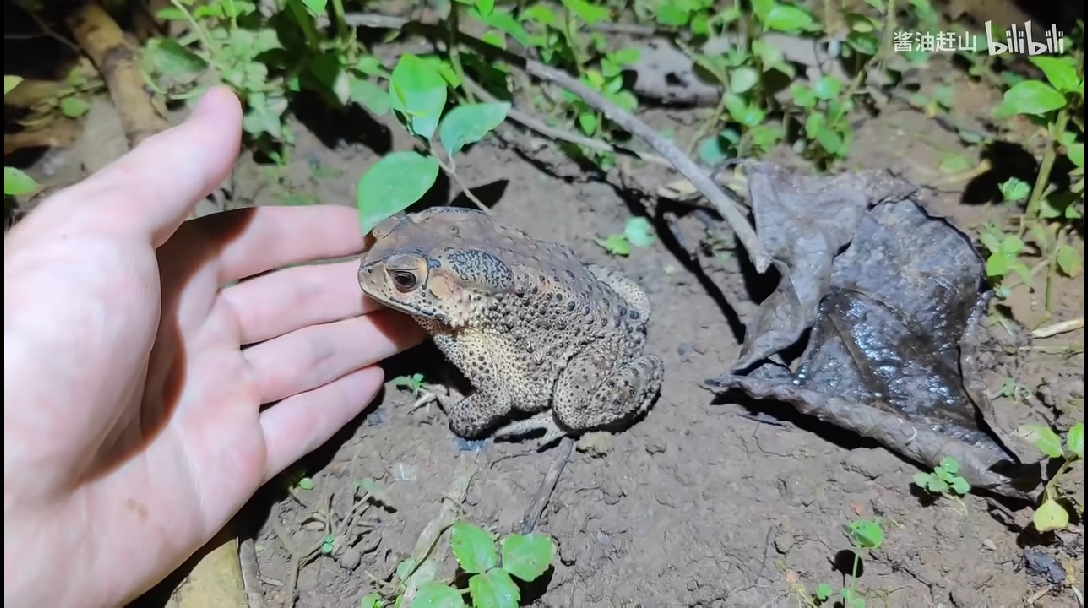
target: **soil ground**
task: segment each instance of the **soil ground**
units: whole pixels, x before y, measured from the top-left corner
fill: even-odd
[[[664,359],[667,371],[661,398],[646,418],[626,431],[608,436],[595,453],[575,451],[556,487],[537,529],[555,537],[559,551],[554,570],[524,595],[535,606],[798,606],[792,584],[842,583],[837,569],[850,546],[841,525],[858,516],[882,516],[890,522],[884,544],[867,559],[860,584],[874,606],[1079,606],[1076,593],[1025,562],[1025,551],[1039,551],[1065,565],[1068,582],[1083,590],[1083,545],[1079,534],[1042,546],[991,514],[986,499],[969,495],[962,506],[946,499],[927,505],[913,493],[909,480],[918,469],[885,450],[797,416],[785,406],[758,417],[748,405],[716,402],[700,383],[725,371],[738,356],[739,325],[754,309],[735,255],[718,255],[693,245],[706,238],[707,224],[689,209],[659,203],[649,211],[664,239],[625,258],[610,257],[594,239],[621,231],[627,218],[648,211],[611,181],[593,178],[547,148],[534,152],[535,163],[494,137],[469,150],[457,169],[482,199],[497,200],[493,214],[539,238],[566,243],[588,261],[615,267],[644,287],[653,304],[649,349]],[[414,409],[415,396],[389,385],[367,413],[297,467],[313,480],[314,488],[286,494],[281,486],[267,488],[243,515],[252,525],[264,597],[272,607],[287,605],[283,590],[290,577],[290,558],[280,534],[300,548],[320,541],[324,533],[310,515],[331,510],[339,518],[352,508],[355,480],[370,477],[383,484],[396,511],[370,509],[350,551],[313,560],[299,569],[297,607],[350,607],[411,551],[422,529],[438,512],[459,464],[471,459],[478,467],[464,503],[463,518],[505,534],[517,525],[557,452],[536,453],[532,443],[498,443],[477,449],[451,435],[443,411],[433,403]],[[408,146],[397,127],[374,134],[368,144],[328,140],[297,124],[298,147],[282,181],[244,157],[233,179],[233,201],[257,205],[307,201],[354,205],[356,180],[383,152]],[[955,137],[919,112],[902,107],[861,124],[848,168],[893,168],[911,180],[938,188],[928,207],[966,229],[1007,212],[998,208],[963,203],[967,180],[950,178],[935,167],[944,152],[963,152]],[[1083,403],[1083,354],[1068,356],[1038,348],[1014,360],[994,357],[987,381],[995,394],[1009,376],[1045,394],[1014,404],[1024,420],[1084,419],[1082,405],[1074,412],[1054,411],[1052,404]],[[104,99],[92,106],[84,138],[69,150],[54,152],[31,171],[45,183],[66,184],[120,154],[124,143],[113,108]],[[948,73],[941,79],[955,89],[954,114],[965,122],[986,114],[997,100],[986,88]],[[386,363],[387,378],[419,372],[441,382],[446,365],[427,343]],[[654,128],[674,130],[680,142],[694,131],[704,111],[651,111],[642,115]],[[1083,283],[1078,279],[1057,284],[1055,321],[1083,315]],[[1018,321],[1030,326],[1040,319],[1040,303],[1023,288],[1009,301]],[[639,185],[652,189],[678,178],[665,170],[649,169],[638,172]],[[1049,339],[1046,346],[1083,345],[1083,330]]]

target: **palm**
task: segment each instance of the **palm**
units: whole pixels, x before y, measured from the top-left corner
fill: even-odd
[[[355,262],[301,266],[262,275],[284,265],[352,255],[363,249],[355,211],[344,207],[268,208],[222,214],[187,223],[164,243],[173,216],[185,216],[185,202],[162,202],[161,218],[138,194],[166,187],[125,182],[143,179],[173,184],[178,163],[161,158],[173,150],[164,141],[154,165],[139,166],[138,150],[121,161],[122,169],[97,175],[98,185],[78,186],[35,211],[5,237],[5,597],[22,598],[25,605],[109,605],[127,601],[173,569],[223,526],[258,486],[328,439],[370,401],[383,382],[376,362],[418,342],[423,335],[412,322],[364,300],[355,281]],[[174,194],[194,200],[220,180],[229,163],[224,155],[221,165]],[[54,564],[79,562],[62,585],[41,583]],[[209,138],[221,127],[208,125]]]

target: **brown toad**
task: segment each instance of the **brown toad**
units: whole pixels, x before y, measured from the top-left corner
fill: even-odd
[[[487,214],[475,210],[441,207],[410,215],[398,214],[383,221],[372,231],[376,242],[363,258],[357,277],[364,292],[381,303],[412,316],[431,336],[439,349],[472,382],[475,392],[448,409],[451,430],[461,437],[477,437],[513,411],[536,415],[501,428],[495,435],[501,437],[543,429],[542,446],[566,434],[577,434],[623,422],[647,410],[660,390],[664,368],[661,358],[643,352],[650,309],[648,298],[636,284],[603,267],[580,262],[567,246],[537,241],[520,230],[498,224]]]

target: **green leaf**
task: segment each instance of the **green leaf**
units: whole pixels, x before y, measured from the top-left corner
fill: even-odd
[[[428,62],[415,55],[407,54],[401,56],[391,76],[389,92],[391,108],[406,116],[409,128],[416,134],[429,141],[438,126],[447,98],[447,83],[445,78]]]
[[[1030,441],[1038,449],[1050,458],[1058,458],[1063,456],[1062,443],[1060,438],[1050,427],[1043,425],[1022,425],[1018,430],[1018,434]]]
[[[353,76],[349,76],[349,99],[353,102],[368,109],[380,118],[389,111],[389,94],[374,83],[366,79]]]
[[[385,605],[380,594],[371,592],[361,598],[360,603],[360,608],[381,608]]]
[[[624,237],[630,244],[636,247],[647,247],[653,244],[656,240],[656,238],[652,224],[645,217],[635,217],[630,219],[625,223]]]
[[[385,156],[371,167],[359,180],[357,191],[357,204],[360,215],[360,226],[363,235],[367,234],[377,223],[417,202],[433,185],[438,175],[439,167],[438,160],[431,156],[425,156],[413,151],[399,151]]]
[[[475,9],[484,17],[491,15],[494,10],[495,4],[495,0],[475,0]]]
[[[1071,162],[1077,167],[1083,168],[1084,164],[1084,143],[1072,143],[1067,145],[1066,144],[1067,155]]]
[[[994,113],[995,118],[1005,118],[1018,114],[1041,116],[1065,106],[1066,102],[1064,96],[1052,87],[1039,81],[1029,80],[1015,85],[1004,93],[1003,100]]]
[[[1028,59],[1043,71],[1050,85],[1062,93],[1067,93],[1078,91],[1081,86],[1081,81],[1078,77],[1074,59],[1070,57],[1033,56]]]
[[[155,69],[162,74],[172,76],[194,76],[199,74],[207,68],[207,63],[200,57],[187,49],[174,40],[170,39],[157,39],[155,44],[148,44],[146,52],[150,54],[150,59]]]
[[[19,76],[9,75],[4,75],[4,94],[5,96],[23,81],[23,78]]]
[[[931,492],[938,494],[944,493],[949,487],[948,483],[944,480],[937,476],[931,476],[927,481],[926,489]]]
[[[817,586],[815,594],[817,599],[821,601],[827,601],[832,596],[833,592],[833,588],[830,584],[826,583],[821,583]]]
[[[813,91],[816,97],[825,101],[833,99],[839,96],[842,86],[841,81],[835,77],[827,76],[823,76],[813,85]]]
[[[1067,446],[1070,452],[1074,454],[1079,458],[1084,459],[1083,446],[1084,422],[1078,422],[1068,431],[1067,438]]]
[[[443,146],[451,157],[467,146],[475,143],[482,139],[485,135],[504,121],[511,107],[509,102],[494,102],[458,106],[449,111],[443,119],[439,128],[439,138]]]
[[[1036,529],[1041,532],[1065,528],[1069,522],[1069,517],[1067,511],[1057,502],[1051,499],[1047,499],[1035,512],[1033,516],[1033,523]]]
[[[763,20],[766,28],[772,30],[783,32],[792,32],[810,30],[816,25],[811,15],[802,8],[792,5],[775,3],[770,9]]]
[[[433,581],[424,584],[419,587],[411,603],[409,608],[464,608],[466,605],[462,597],[461,593],[447,585]]]
[[[689,19],[689,11],[672,3],[662,3],[657,6],[655,17],[657,22],[662,25],[676,27],[680,27],[686,25]]]
[[[918,486],[924,489],[928,488],[928,484],[931,477],[931,475],[926,473],[919,472],[914,474],[913,480],[914,485]]]
[[[844,526],[847,533],[856,544],[861,548],[874,548],[878,547],[882,544],[884,537],[884,532],[882,526],[876,520],[856,520]]]
[[[78,118],[84,115],[88,111],[89,107],[87,103],[78,97],[70,96],[62,99],[59,104],[59,108],[62,114],[69,118]]]
[[[5,196],[14,196],[28,194],[37,191],[39,187],[36,181],[23,171],[13,167],[4,166],[4,192]]]
[[[737,95],[745,93],[755,87],[759,81],[759,74],[755,69],[748,67],[739,67],[730,74],[730,84],[729,91]]]
[[[469,574],[483,573],[499,565],[499,554],[496,548],[494,535],[478,526],[463,522],[456,522],[452,527],[450,542],[453,551],[462,569]]]
[[[970,484],[962,477],[957,477],[952,481],[951,486],[954,491],[962,496],[968,494],[971,488]]]
[[[526,582],[531,582],[546,572],[554,558],[555,546],[551,538],[543,534],[536,533],[527,535],[512,534],[501,540],[502,558],[502,567],[508,573]]]
[[[1073,246],[1067,245],[1061,245],[1056,252],[1056,262],[1061,272],[1069,277],[1073,277],[1078,276],[1083,269],[1083,254],[1077,251]]]
[[[562,4],[572,13],[584,22],[591,25],[609,19],[610,14],[607,8],[599,6],[580,0],[562,0]]]
[[[941,460],[939,464],[940,468],[950,474],[954,475],[958,473],[960,465],[956,459],[950,457],[946,457]]]
[[[494,569],[485,573],[476,575],[470,578],[469,587],[473,608],[518,608],[520,600],[520,589],[507,572],[501,569]]]
[[[327,0],[302,0],[308,11],[315,16],[320,16],[325,14],[327,4]]]
[[[312,479],[308,477],[303,477],[297,484],[298,488],[308,491],[314,489],[314,484]]]
[[[793,103],[802,108],[811,108],[815,106],[818,100],[816,94],[809,88],[797,83],[790,84],[790,92]]]
[[[617,235],[611,235],[604,239],[597,239],[595,242],[611,254],[624,257],[630,255],[630,245],[623,235],[615,234]]]

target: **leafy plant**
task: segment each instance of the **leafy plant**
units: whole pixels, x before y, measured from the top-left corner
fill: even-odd
[[[5,197],[29,194],[37,191],[39,187],[36,181],[24,172],[16,168],[4,165],[4,191]],[[5,96],[12,90],[22,82],[23,78],[16,76],[4,75],[4,94]]]
[[[1083,460],[1083,443],[1084,423],[1080,422],[1070,428],[1067,434],[1064,448],[1060,436],[1049,427],[1042,425],[1023,425],[1017,432],[1028,439],[1049,458],[1062,461],[1057,471],[1048,481],[1044,489],[1042,502],[1035,512],[1033,518],[1033,525],[1040,533],[1067,527],[1069,523],[1069,514],[1059,500],[1065,498],[1060,491],[1062,479],[1075,463]],[[1078,513],[1083,514],[1083,504],[1075,504]]]
[[[1014,84],[1004,92],[1001,104],[994,111],[995,118],[1005,119],[1020,115],[1043,127],[1045,143],[1035,183],[1030,186],[1016,179],[1002,185],[1001,192],[1004,203],[1025,204],[1025,210],[1010,231],[989,225],[979,237],[987,252],[987,274],[1001,296],[1007,296],[1012,286],[1006,281],[1009,274],[1016,274],[1024,284],[1032,285],[1033,273],[1045,268],[1045,305],[1048,315],[1052,308],[1052,279],[1056,272],[1073,278],[1083,273],[1083,243],[1076,244],[1074,223],[1084,220],[1084,167],[1083,120],[1084,94],[1083,61],[1075,56],[1054,57],[1036,56],[1029,59],[1044,73],[1045,81],[1026,79]],[[1070,189],[1060,192],[1054,185],[1054,171],[1061,156],[1068,160]],[[1025,261],[1029,255],[1041,260],[1034,268]]]
[[[625,257],[629,255],[632,247],[648,247],[656,241],[652,225],[646,218],[636,217],[628,219],[623,234],[614,234],[602,239],[597,239],[597,244],[613,255]]]
[[[859,519],[843,525],[843,529],[854,547],[854,557],[848,585],[839,589],[838,594],[846,608],[865,608],[865,597],[857,591],[857,579],[862,559],[862,555],[881,546],[884,539],[884,530],[882,522],[878,519]],[[827,582],[819,584],[811,598],[805,598],[810,605],[821,605],[831,600],[836,595],[834,587]]]
[[[458,105],[446,112],[448,79],[435,69],[433,63],[411,54],[401,56],[391,75],[389,86],[389,105],[408,132],[427,148],[427,155],[414,151],[394,152],[382,158],[360,178],[357,191],[357,202],[361,218],[361,231],[366,234],[380,221],[418,201],[433,185],[441,168],[460,185],[467,196],[482,207],[455,172],[455,155],[468,146],[477,142],[505,120],[511,106],[507,101]],[[436,133],[447,158],[444,162],[434,141]]]
[[[543,575],[551,565],[555,554],[555,543],[549,536],[537,533],[525,535],[510,534],[497,541],[493,534],[478,526],[460,521],[451,526],[450,543],[461,570],[468,575],[468,589],[458,589],[447,583],[431,580],[419,584],[409,608],[428,606],[440,606],[444,608],[516,608],[520,601],[520,589],[514,579],[530,583]],[[389,598],[377,592],[366,594],[359,604],[365,608],[402,607],[404,589],[416,570],[410,560],[406,560],[397,567],[397,577],[401,582],[400,590],[390,605]],[[464,597],[467,592],[472,604],[466,604]]]
[[[405,389],[413,395],[418,396],[423,389],[424,377],[422,373],[416,373],[409,376],[402,376],[392,379],[392,385],[398,388]]]
[[[965,496],[971,489],[970,485],[963,477],[958,475],[959,463],[955,458],[947,457],[942,459],[937,467],[930,473],[919,472],[914,476],[913,483],[924,490],[937,495],[948,496],[954,495]]]

